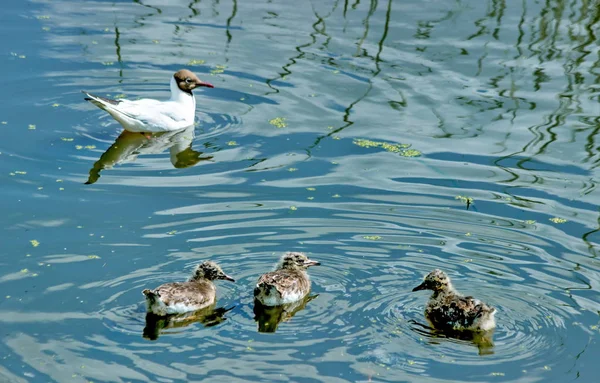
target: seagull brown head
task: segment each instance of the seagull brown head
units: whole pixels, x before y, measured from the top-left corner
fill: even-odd
[[[189,70],[185,69],[181,69],[174,74],[174,78],[176,83],[180,90],[187,93],[192,94],[192,90],[198,87],[202,87],[215,88],[212,84],[205,82],[201,81],[194,73]]]

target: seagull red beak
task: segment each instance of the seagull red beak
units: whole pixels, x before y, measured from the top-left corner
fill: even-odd
[[[199,87],[204,87],[213,88],[215,87],[211,84],[206,82],[198,81],[197,83],[196,81],[196,86]]]

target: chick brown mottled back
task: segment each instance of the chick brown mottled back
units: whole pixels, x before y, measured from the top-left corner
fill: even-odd
[[[142,292],[146,296],[147,310],[157,315],[162,315],[177,314],[186,312],[199,310],[213,304],[216,300],[216,289],[213,283],[214,280],[222,279],[234,281],[234,279],[225,274],[217,264],[211,261],[207,261],[197,266],[191,278],[186,282],[167,283],[160,286],[153,290],[146,289]]]
[[[311,260],[303,253],[297,252],[289,252],[284,255],[275,271],[264,274],[260,277],[254,290],[255,298],[265,306],[273,306],[290,303],[298,300],[309,294],[311,283],[306,270],[308,267],[321,264],[319,262]]]
[[[483,302],[470,296],[464,296],[457,292],[452,285],[449,277],[441,270],[435,269],[426,276],[421,284],[413,289],[413,291],[424,290],[432,290],[433,292],[429,300],[425,309],[425,316],[434,327],[439,329],[485,331],[495,328],[495,316],[496,309],[487,305]]]

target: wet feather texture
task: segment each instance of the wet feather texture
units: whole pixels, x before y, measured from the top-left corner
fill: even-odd
[[[261,303],[266,306],[273,306],[290,303],[294,302],[303,298],[310,292],[311,282],[306,270],[308,267],[321,264],[319,262],[309,259],[304,253],[296,252],[288,252],[282,258],[275,271],[264,274],[260,277],[254,290],[255,298]]]
[[[435,269],[425,277],[423,282],[411,291],[428,290],[432,290],[433,292],[425,308],[425,316],[434,327],[441,330],[458,330],[487,331],[495,328],[495,317],[496,309],[487,305],[483,302],[470,296],[464,296],[455,290],[448,276],[441,270]]]
[[[216,289],[213,282],[214,280],[225,279],[233,282],[235,280],[224,273],[216,263],[211,261],[207,261],[197,266],[192,276],[188,281],[171,283],[164,284],[152,290],[146,289],[142,292],[146,298],[147,311],[159,315],[163,315],[178,314],[202,309],[215,303],[216,299]]]

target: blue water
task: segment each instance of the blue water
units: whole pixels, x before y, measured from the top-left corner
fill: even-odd
[[[0,381],[13,382],[280,382],[596,382],[597,374],[600,288],[598,182],[599,172],[598,3],[582,1],[404,1],[208,2],[204,1],[7,1],[0,13],[0,97],[0,183],[1,234],[0,311]],[[83,100],[82,89],[106,97],[168,99],[170,75],[185,66],[216,87],[197,91],[197,125],[188,131],[156,136],[123,134],[120,125],[104,112]],[[218,307],[231,308],[214,327],[199,321],[161,330],[155,341],[143,337],[146,316],[141,289],[186,279],[195,265],[208,258],[217,261],[237,282],[218,282]],[[437,334],[422,326],[427,294],[410,292],[434,267],[446,270],[459,290],[488,302],[498,310],[492,347]],[[323,265],[310,269],[315,297],[270,333],[261,333],[254,318],[252,290],[259,275],[271,269],[284,251],[304,251]]]

